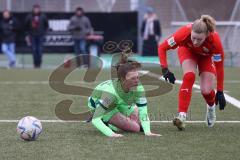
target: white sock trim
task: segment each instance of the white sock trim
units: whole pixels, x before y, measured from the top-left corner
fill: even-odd
[[[208,108],[211,108],[215,107],[215,104],[214,104],[211,106],[207,104]]]
[[[187,113],[183,112],[179,112],[180,115],[186,116]]]

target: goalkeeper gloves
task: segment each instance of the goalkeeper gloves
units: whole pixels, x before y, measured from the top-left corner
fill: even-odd
[[[168,81],[173,84],[174,84],[176,79],[173,73],[168,70],[170,69],[166,68],[162,68],[162,72],[163,76],[164,77],[166,81]]]
[[[215,104],[218,105],[219,103],[219,108],[220,110],[224,110],[225,106],[226,106],[226,102],[225,97],[223,91],[217,91],[215,99]]]

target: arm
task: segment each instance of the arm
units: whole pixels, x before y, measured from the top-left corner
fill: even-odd
[[[216,50],[214,53],[213,58],[214,63],[216,68],[217,80],[217,91],[221,91],[222,93],[224,86],[224,53],[221,41],[220,40],[219,35],[216,33],[214,36],[214,42]]]
[[[154,22],[155,26],[156,34],[159,38],[160,40],[161,35],[162,37],[161,28],[160,21],[159,20],[155,20],[155,24]]]
[[[24,28],[26,36],[29,36],[30,32],[30,26],[31,16],[29,15],[28,14],[25,20],[24,27]]]
[[[49,27],[49,24],[47,16],[44,14],[44,30],[47,31]]]
[[[86,24],[87,34],[93,34],[93,29],[90,21],[89,18],[86,17]]]
[[[144,134],[146,134],[151,133],[150,126],[150,121],[148,116],[147,105],[147,100],[145,96],[145,91],[143,86],[141,85],[140,84],[137,88],[136,103],[136,104],[138,108],[139,119],[141,123],[142,129],[143,127]]]
[[[30,14],[28,15],[27,16],[25,20],[24,26],[25,34],[25,39],[27,46],[31,46],[32,45],[31,42],[31,36],[30,38],[31,29],[30,24],[31,26],[31,15]]]
[[[146,134],[151,133],[150,126],[150,121],[148,116],[147,105],[146,103],[144,106],[137,104],[136,105],[138,106],[139,114],[139,119],[141,123],[142,129],[143,127],[144,134]]]
[[[76,28],[76,26],[74,24],[74,18],[73,16],[70,20],[68,27],[68,30],[71,31],[75,30]]]
[[[2,33],[2,22],[0,20],[0,36],[3,36],[1,35]]]
[[[138,108],[139,119],[145,135],[148,136],[161,136],[160,134],[156,134],[151,132],[150,125],[150,121],[148,116],[147,105],[147,100],[145,96],[144,97],[145,93],[143,86],[139,86],[141,87],[138,87],[138,93],[136,101],[136,104]]]
[[[20,31],[20,27],[21,29],[19,21],[15,18],[13,18],[13,30],[16,31]]]
[[[145,19],[142,23],[141,28],[141,36],[143,37],[146,23]]]
[[[217,80],[217,91],[215,99],[215,104],[218,105],[219,103],[219,108],[220,110],[224,110],[225,106],[226,106],[226,102],[225,97],[223,92],[224,88],[224,53],[222,45],[218,34],[216,33],[214,33],[214,43],[216,50],[214,51],[213,60],[216,68]]]
[[[98,102],[96,108],[96,109],[93,116],[92,123],[97,129],[105,135],[111,137],[120,137],[115,133],[107,126],[103,123],[102,118],[104,114],[112,110],[113,108],[110,106],[114,106],[115,97],[108,93],[103,93],[102,97],[101,98]]]
[[[167,39],[159,45],[158,50],[158,54],[160,62],[162,68],[166,68],[168,67],[167,58],[167,52],[168,50],[177,48],[180,43],[188,36],[190,35],[191,31],[191,26],[189,25],[185,26],[184,26],[178,30],[172,35]]]
[[[103,123],[102,118],[103,116],[106,112],[105,108],[103,108],[100,104],[98,105],[97,106],[97,107],[94,113],[93,119],[92,120],[92,124],[105,135],[107,136],[111,136],[115,133],[112,130]]]

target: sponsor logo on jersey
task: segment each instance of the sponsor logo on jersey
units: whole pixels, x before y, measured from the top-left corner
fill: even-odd
[[[190,48],[192,48],[192,44],[188,43],[187,42],[187,46]]]
[[[221,54],[214,54],[213,56],[213,60],[214,62],[218,62],[222,61]]]
[[[103,106],[107,108],[111,105],[113,100],[112,99],[111,97],[104,97],[104,98],[99,100],[99,101]]]
[[[203,47],[203,51],[205,52],[209,52],[209,49],[204,46]]]
[[[168,44],[168,45],[172,47],[176,45],[176,43],[174,39],[174,37],[172,37],[167,40]]]

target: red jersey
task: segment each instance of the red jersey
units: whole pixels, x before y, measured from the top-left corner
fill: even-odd
[[[198,47],[194,47],[193,42],[192,44],[191,36],[192,24],[189,24],[184,26],[179,29],[172,35],[158,46],[158,54],[160,61],[162,67],[166,67],[168,66],[167,61],[167,56],[166,54],[167,50],[176,48],[179,46],[183,46],[189,49],[189,51],[193,54],[197,54],[200,56],[211,56],[214,62],[216,70],[217,78],[217,90],[219,91],[223,91],[224,70],[223,69],[224,53],[221,41],[219,36],[217,32],[210,33],[210,34],[206,39],[202,45]]]

